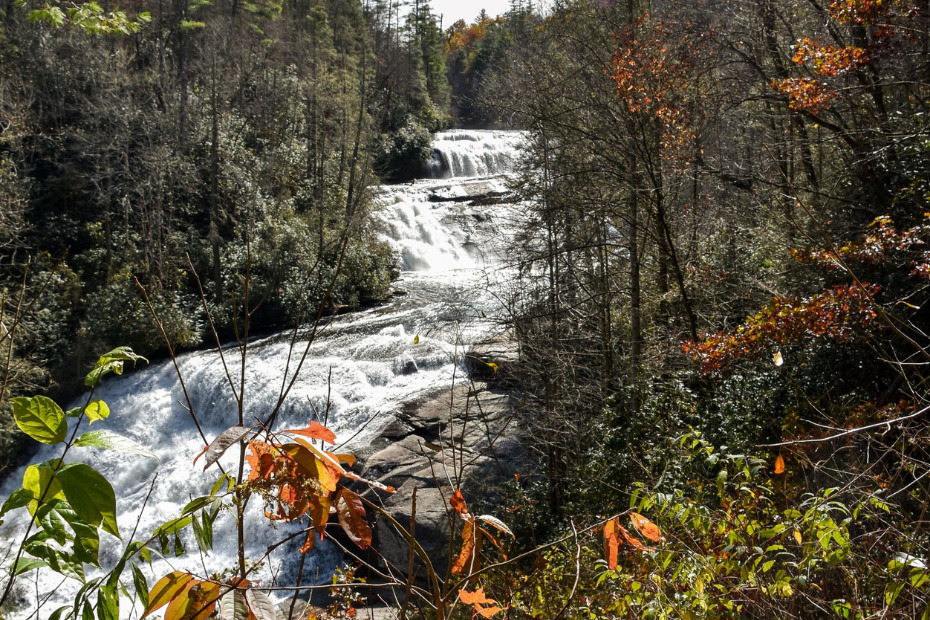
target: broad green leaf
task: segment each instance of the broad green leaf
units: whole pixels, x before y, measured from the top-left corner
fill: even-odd
[[[891,583],[886,586],[885,593],[885,598],[886,606],[890,607],[893,605],[905,584],[903,581],[898,583]]]
[[[209,555],[208,553],[212,547],[212,541],[208,541],[205,537],[201,522],[198,518],[192,518],[192,523],[195,539],[199,547],[205,554]]]
[[[182,556],[186,551],[182,541],[178,533],[175,533],[174,538],[174,546],[173,551],[175,556],[178,557]]]
[[[85,378],[85,385],[89,387],[95,386],[103,376],[111,372],[119,375],[123,373],[124,362],[129,361],[134,362],[138,360],[148,361],[147,359],[134,353],[130,347],[119,347],[105,354],[99,358],[94,368]]]
[[[21,488],[16,490],[9,496],[0,509],[0,518],[9,511],[23,507],[29,504],[34,498],[33,492],[24,488]]]
[[[68,523],[74,533],[73,547],[75,556],[81,561],[95,566],[99,566],[98,554],[99,550],[99,533],[96,525],[89,524],[70,506],[65,502],[56,505],[56,510]]]
[[[192,513],[211,504],[214,501],[212,497],[206,496],[199,497],[192,500],[186,504],[181,513],[183,515],[187,515]]]
[[[27,467],[23,479],[23,488],[33,495],[28,505],[30,514],[35,515],[40,499],[44,502],[65,498],[60,482],[55,476],[51,461]]]
[[[53,445],[64,441],[67,433],[67,424],[64,414],[59,406],[49,398],[42,396],[36,396],[31,398],[19,397],[11,399],[14,418],[20,429],[34,439],[42,443]]]
[[[26,543],[23,547],[25,552],[34,557],[44,561],[50,569],[62,575],[74,578],[82,582],[84,581],[84,573],[83,562],[74,555],[66,552],[62,550],[51,547],[44,541],[40,540],[36,540]]]
[[[215,514],[211,515],[206,511],[201,514],[201,525],[204,541],[206,542],[208,549],[212,550],[213,540],[213,521],[217,518]]]
[[[54,500],[45,504],[38,509],[35,516],[39,521],[43,530],[54,540],[59,544],[63,546],[70,537],[66,528],[66,520],[57,512],[57,506],[66,503],[61,500]]]
[[[103,449],[108,449],[130,454],[134,454],[151,458],[157,458],[152,452],[134,440],[114,432],[106,430],[91,431],[80,436],[73,445],[76,447],[87,447]]]
[[[16,576],[37,568],[48,566],[46,562],[38,559],[25,557],[20,557],[18,561],[17,561],[13,570],[13,575]]]
[[[109,533],[120,538],[116,518],[116,504],[114,491],[109,482],[100,474],[88,465],[81,463],[72,463],[64,466],[54,475],[60,482],[66,498],[74,509],[87,523],[95,525],[102,523],[102,528]]]

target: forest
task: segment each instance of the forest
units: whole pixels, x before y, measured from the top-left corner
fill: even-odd
[[[377,186],[410,182],[424,173],[435,132],[454,128],[520,130],[523,154],[508,183],[511,200],[523,209],[506,254],[511,281],[498,295],[501,324],[517,352],[511,369],[492,365],[491,377],[520,397],[519,423],[531,437],[529,470],[487,496],[458,487],[449,499],[450,567],[432,567],[411,523],[389,516],[371,497],[394,490],[352,471],[355,458],[323,448],[336,440],[319,419],[304,429],[271,432],[284,395],[261,425],[249,427],[232,372],[240,419],[217,438],[204,437],[206,466],[238,450],[240,464],[146,540],[142,535],[103,569],[96,549],[117,534],[111,485],[89,465],[54,459],[28,468],[21,488],[1,498],[0,520],[22,510],[34,532],[2,559],[0,617],[103,620],[163,613],[167,620],[288,618],[249,576],[243,521],[249,495],[263,495],[270,520],[306,523],[302,554],[336,521],[354,549],[372,546],[371,518],[387,519],[409,546],[409,560],[392,583],[399,618],[930,618],[930,394],[922,376],[930,357],[930,2],[926,0],[556,0],[549,6],[514,0],[508,13],[444,25],[426,0],[140,0],[108,1],[5,0],[0,29],[0,478],[31,462],[39,444],[112,448],[112,435],[77,436],[78,425],[108,417],[101,400],[64,412],[60,406],[128,366],[234,341],[245,351],[249,336],[316,327],[321,318],[386,304],[402,268],[382,234]],[[171,573],[149,584],[139,567],[192,545],[208,551],[220,509],[239,526],[238,564]],[[378,572],[362,562],[338,574],[326,605],[301,617],[360,618]],[[39,610],[15,592],[39,566],[84,583],[72,606]],[[107,491],[82,501],[87,487]]]

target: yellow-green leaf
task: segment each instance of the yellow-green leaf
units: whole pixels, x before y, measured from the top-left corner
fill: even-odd
[[[55,402],[45,396],[37,396],[30,398],[19,397],[11,399],[14,418],[20,429],[34,439],[42,443],[53,445],[64,441],[67,431],[67,424],[64,413]]]

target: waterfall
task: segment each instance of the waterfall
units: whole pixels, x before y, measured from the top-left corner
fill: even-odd
[[[494,130],[450,130],[435,134],[433,142],[433,155],[429,163],[429,173],[432,178],[481,177],[507,173],[511,171],[515,162],[522,138],[522,134],[518,132]]]
[[[402,259],[405,272],[397,284],[405,293],[380,307],[337,317],[325,323],[309,346],[307,330],[299,334],[293,347],[291,333],[271,336],[249,342],[243,411],[247,425],[267,417],[306,348],[307,356],[279,414],[276,429],[303,428],[313,419],[326,423],[345,444],[341,452],[363,449],[404,405],[427,392],[450,385],[463,349],[488,337],[497,328],[483,316],[494,316],[498,309],[480,268],[494,260],[494,239],[506,233],[498,215],[507,205],[469,205],[475,197],[505,191],[505,178],[485,178],[510,171],[521,139],[515,132],[450,131],[436,134],[436,150],[450,165],[451,179],[435,179],[378,188],[383,235]],[[111,417],[93,426],[124,434],[149,448],[156,458],[130,457],[115,452],[75,448],[66,460],[87,460],[112,483],[118,499],[117,512],[122,541],[101,531],[100,562],[106,567],[115,565],[135,529],[137,540],[146,538],[158,525],[178,516],[189,499],[206,494],[220,473],[216,466],[206,471],[192,460],[205,447],[190,414],[174,366],[168,361],[135,368],[124,376],[107,378],[94,396],[109,403]],[[195,415],[208,441],[238,421],[237,405],[218,351],[190,352],[177,357]],[[172,570],[220,572],[236,567],[236,525],[229,514],[217,519],[214,550],[202,562],[192,533],[181,536],[188,553],[178,558],[156,559],[152,568],[141,566],[150,585]],[[271,544],[303,526],[279,523],[274,527],[263,517],[261,497],[252,496],[246,517],[249,560],[259,560]],[[274,549],[251,579],[265,585],[294,583],[301,540]],[[42,617],[72,602],[80,584],[43,569],[38,572]],[[325,540],[311,552],[304,571],[304,582],[327,583],[342,555]],[[9,546],[17,546],[29,516],[21,511],[9,514],[0,534]],[[11,617],[25,618],[35,611],[35,585],[31,575],[17,584],[23,607]],[[234,347],[227,347],[225,363],[238,390],[241,359]],[[11,474],[2,488],[4,498],[22,483],[23,470]],[[141,616],[141,605],[121,600],[121,617]],[[232,450],[219,461],[226,470],[235,472],[237,454]],[[32,461],[56,459],[61,450],[47,446]],[[4,572],[13,558],[0,556]]]

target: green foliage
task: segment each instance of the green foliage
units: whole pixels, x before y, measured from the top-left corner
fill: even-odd
[[[118,449],[145,457],[154,456],[136,442],[111,431],[92,431],[75,437],[82,422],[87,419],[88,423],[107,419],[110,410],[103,401],[88,399],[86,405],[64,413],[55,402],[43,395],[30,398],[18,397],[13,399],[13,414],[22,431],[34,440],[63,448],[61,457],[26,467],[21,488],[12,492],[0,509],[0,518],[12,511],[26,508],[31,516],[22,546],[14,548],[7,581],[1,598],[6,601],[16,577],[43,567],[84,583],[75,601],[73,614],[86,613],[90,605],[96,605],[98,619],[115,618],[119,616],[119,579],[130,557],[145,549],[139,542],[131,543],[114,569],[104,577],[86,581],[85,564],[99,568],[100,530],[120,538],[116,517],[116,498],[113,488],[106,478],[89,465],[81,462],[65,462],[64,457],[74,448]],[[126,346],[104,353],[84,381],[92,390],[107,373],[122,374],[124,362],[143,359]],[[133,564],[134,582],[144,585],[145,579]],[[52,615],[60,618],[65,612],[64,607]]]
[[[420,124],[412,117],[408,117],[405,124],[390,133],[381,136],[378,163],[378,169],[382,171],[386,178],[393,182],[409,181],[422,173],[432,154],[431,137],[428,128]]]

